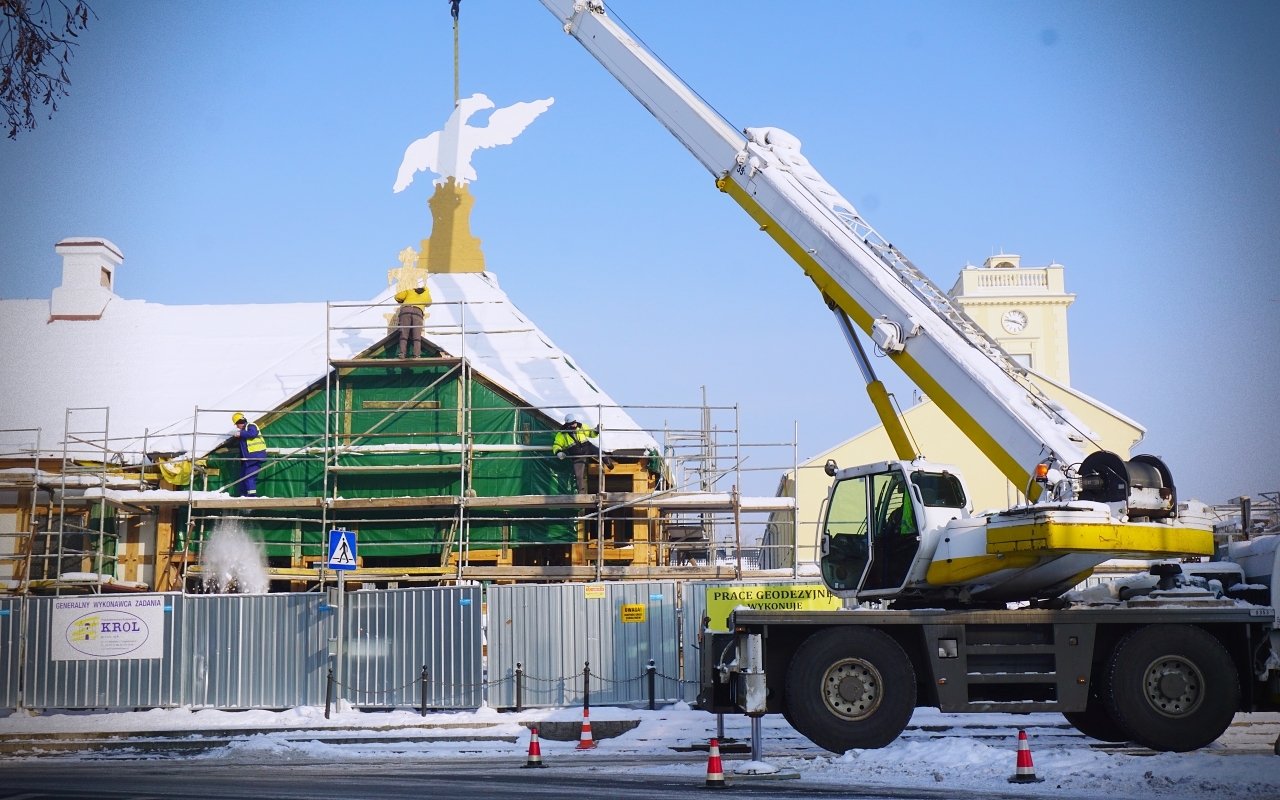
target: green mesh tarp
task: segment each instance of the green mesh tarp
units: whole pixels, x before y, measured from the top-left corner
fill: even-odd
[[[268,446],[269,458],[256,479],[259,496],[290,498],[333,496],[348,498],[459,496],[464,493],[460,464],[463,431],[468,429],[459,410],[460,370],[447,364],[407,368],[361,367],[345,371],[332,382],[327,394],[330,405],[328,440],[337,467],[428,467],[431,471],[351,473],[331,470],[326,487],[324,464],[326,390],[322,381],[289,407],[263,417],[258,424]],[[549,449],[555,432],[543,416],[518,407],[504,394],[474,378],[466,386],[472,453],[469,487],[479,497],[574,493],[571,464],[551,457]],[[456,515],[450,510],[382,509],[352,513],[330,512],[328,526],[358,529],[363,555],[388,556],[439,554],[441,541],[458,540]],[[497,548],[508,544],[576,542],[577,528],[570,510],[538,509],[531,512],[479,511],[468,525],[472,550]],[[319,553],[327,540],[318,512],[289,513],[299,521],[280,521],[278,510],[249,513],[277,519],[248,522],[267,542],[269,556]],[[233,439],[207,456],[208,488],[241,496],[239,446]]]

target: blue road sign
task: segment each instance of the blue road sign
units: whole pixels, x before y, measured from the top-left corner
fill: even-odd
[[[355,570],[357,565],[357,548],[355,532],[344,530],[330,530],[328,568],[334,570]]]

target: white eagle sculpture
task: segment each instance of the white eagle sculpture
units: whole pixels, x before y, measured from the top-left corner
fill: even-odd
[[[407,148],[394,185],[394,192],[401,192],[411,184],[415,173],[419,171],[431,171],[441,176],[433,182],[441,186],[450,177],[454,177],[459,185],[476,180],[477,176],[470,162],[474,150],[509,144],[539,115],[554,103],[554,98],[521,103],[495,110],[490,116],[487,126],[480,128],[467,125],[466,120],[477,112],[496,105],[484,94],[475,94],[468,98],[460,100],[443,129],[414,142]]]

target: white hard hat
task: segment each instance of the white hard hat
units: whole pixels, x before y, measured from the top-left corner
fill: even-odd
[[[565,424],[576,423],[574,422],[580,423],[581,421],[576,414],[571,413],[565,416]]]

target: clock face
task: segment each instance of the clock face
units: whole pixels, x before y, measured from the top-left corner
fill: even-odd
[[[1001,323],[1005,330],[1012,334],[1017,334],[1022,332],[1025,328],[1028,322],[1028,317],[1023,311],[1015,309],[1004,313],[1001,319]]]

